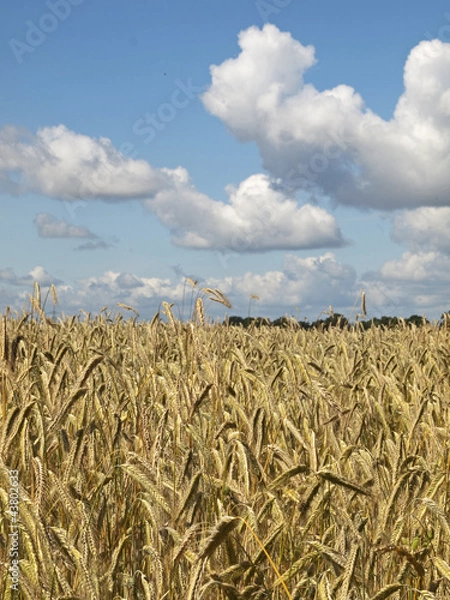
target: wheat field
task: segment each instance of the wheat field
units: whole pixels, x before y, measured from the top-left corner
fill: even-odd
[[[167,323],[156,316],[150,323],[108,314],[49,320],[35,301],[35,313],[23,317],[1,316],[0,555],[0,598],[97,600],[103,599],[211,600],[215,599],[414,600],[450,597],[449,441],[450,363],[450,328],[426,324],[421,327],[398,325],[394,329],[349,327],[307,331],[301,328],[239,327],[207,323],[201,306],[196,306],[198,318],[188,323],[177,321],[166,304]],[[11,587],[10,503],[12,470],[16,470],[19,488],[18,519],[19,593]]]

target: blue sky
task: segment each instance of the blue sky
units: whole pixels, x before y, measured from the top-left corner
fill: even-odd
[[[58,312],[98,311],[105,305],[116,311],[118,301],[135,307],[141,316],[150,319],[164,299],[181,309],[185,277],[198,279],[198,287],[221,288],[233,305],[228,314],[247,315],[250,294],[258,295],[251,312],[273,318],[287,314],[313,320],[330,307],[352,317],[364,288],[369,316],[422,314],[434,319],[449,308],[450,236],[450,14],[445,1],[376,3],[292,0],[164,1],[75,0],[19,1],[1,6],[0,53],[0,308],[26,309],[35,280],[45,290],[54,282],[59,298]],[[212,316],[224,316],[224,308],[213,303],[207,309]]]

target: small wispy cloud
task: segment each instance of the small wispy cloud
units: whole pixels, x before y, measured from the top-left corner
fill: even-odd
[[[89,238],[93,239],[98,237],[87,228],[82,226],[77,226],[69,223],[65,220],[56,218],[55,216],[48,213],[38,213],[34,220],[39,236],[43,238]]]
[[[77,251],[90,251],[102,249],[107,249],[111,248],[115,244],[102,240],[97,240],[95,241],[90,241],[79,245],[74,249]]]

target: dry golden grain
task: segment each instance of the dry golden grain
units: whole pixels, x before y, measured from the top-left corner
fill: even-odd
[[[229,535],[239,522],[239,519],[235,517],[224,516],[217,524],[203,545],[199,552],[198,557],[200,561],[209,558],[215,550]]]

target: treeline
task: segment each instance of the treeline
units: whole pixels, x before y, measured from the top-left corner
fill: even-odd
[[[313,322],[303,321],[298,321],[292,317],[280,317],[273,321],[264,317],[250,317],[230,316],[223,323],[233,326],[240,326],[244,328],[265,326],[278,327],[292,327],[306,329],[328,329],[332,327],[346,328],[353,324],[342,314],[336,313],[324,319],[319,319]],[[373,327],[393,328],[400,324],[408,326],[421,326],[431,323],[425,317],[418,315],[412,315],[407,318],[385,316],[357,322],[364,330]],[[441,316],[439,323],[441,325],[450,325],[450,313],[446,313]]]

